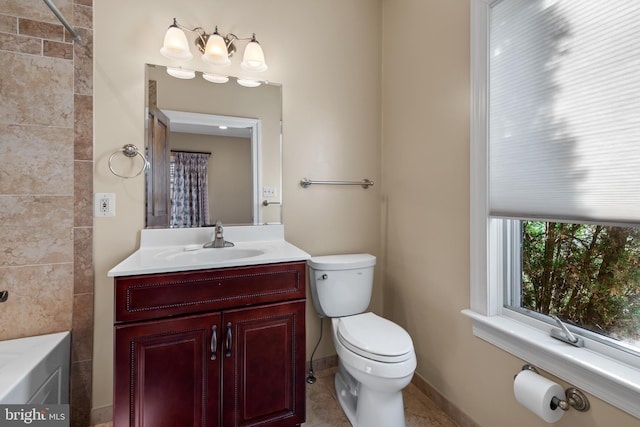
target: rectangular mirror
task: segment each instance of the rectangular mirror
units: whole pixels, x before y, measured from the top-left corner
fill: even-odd
[[[198,71],[193,79],[182,79],[169,76],[164,66],[146,65],[146,77],[145,152],[150,164],[146,174],[146,228],[172,228],[212,226],[218,219],[225,225],[262,225],[282,222],[281,188],[282,150],[282,89],[280,85],[261,81],[258,87],[241,86],[233,76],[225,84],[206,81]]]

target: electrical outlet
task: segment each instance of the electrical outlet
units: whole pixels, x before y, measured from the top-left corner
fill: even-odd
[[[96,193],[94,197],[94,202],[95,206],[94,209],[96,217],[110,217],[115,216],[115,193]]]
[[[275,197],[276,195],[276,191],[275,187],[268,186],[264,186],[263,189],[263,197]]]

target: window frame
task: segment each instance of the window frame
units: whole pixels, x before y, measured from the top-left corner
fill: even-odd
[[[511,268],[509,249],[513,247],[509,241],[510,230],[509,221],[489,217],[488,202],[488,77],[489,10],[493,0],[471,0],[470,32],[471,62],[470,209],[470,309],[461,311],[471,319],[474,335],[532,364],[640,419],[640,361],[638,357],[585,337],[585,347],[577,348],[550,337],[552,325],[504,307],[505,295],[509,279],[517,268]]]

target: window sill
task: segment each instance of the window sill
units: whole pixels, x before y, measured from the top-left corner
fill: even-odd
[[[524,323],[505,316],[485,316],[470,310],[463,310],[462,313],[471,318],[474,335],[540,368],[614,406],[640,419],[640,370],[629,365],[597,353],[590,349],[574,347],[552,338],[543,331]]]

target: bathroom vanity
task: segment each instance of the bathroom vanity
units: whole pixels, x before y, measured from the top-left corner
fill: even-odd
[[[114,426],[242,426],[249,425],[272,426],[295,426],[305,422],[305,295],[307,254],[282,240],[274,241],[236,242],[237,248],[191,250],[193,244],[168,247],[151,245],[143,247],[109,273],[115,278]],[[228,249],[236,249],[240,259],[229,255]],[[206,268],[207,257],[213,259]]]

